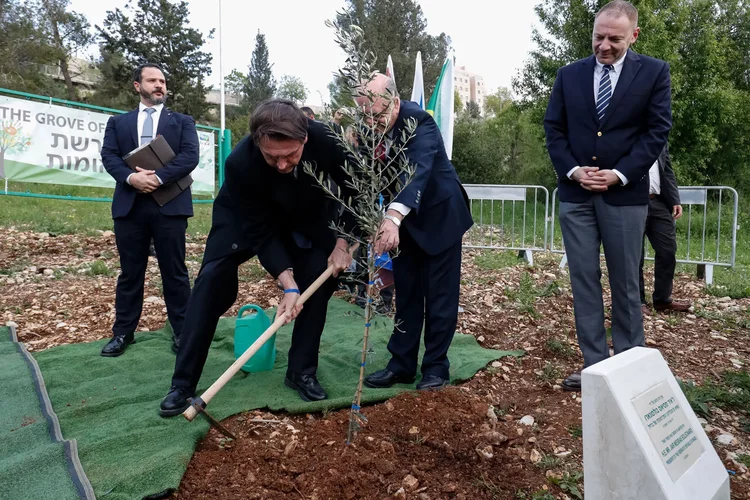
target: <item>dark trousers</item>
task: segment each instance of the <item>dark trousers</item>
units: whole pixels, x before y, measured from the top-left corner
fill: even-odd
[[[410,376],[416,374],[421,335],[424,326],[425,351],[421,367],[422,375],[435,375],[448,380],[450,366],[447,353],[455,332],[457,321],[460,283],[461,249],[460,241],[440,254],[432,256],[427,254],[416,244],[406,230],[400,233],[399,254],[393,261],[396,302],[396,308],[394,332],[388,343],[388,349],[392,356],[387,368],[396,374]]]
[[[643,242],[645,247],[645,238],[647,237],[655,253],[654,274],[654,289],[652,297],[655,304],[666,304],[672,302],[672,292],[676,261],[677,244],[676,239],[676,226],[671,211],[671,207],[667,206],[662,197],[658,195],[650,200]],[[642,304],[646,304],[645,289],[643,271],[645,248],[641,256],[640,267],[640,299]]]
[[[153,240],[161,275],[164,295],[169,321],[175,336],[179,337],[183,329],[186,307],[190,293],[190,284],[185,259],[185,240],[187,224],[187,218],[183,216],[166,216],[161,213],[158,205],[151,196],[138,194],[131,210],[126,217],[114,219],[114,229],[120,261],[121,271],[117,283],[115,304],[116,314],[113,330],[114,335],[132,338],[138,324],[142,311],[145,274],[148,262],[150,241]]]
[[[235,302],[238,292],[238,267],[254,255],[248,251],[233,254],[203,263],[190,297],[186,320],[171,385],[194,391],[199,382],[219,319]],[[328,301],[336,289],[338,280],[331,277],[309,298],[295,321],[288,359],[288,372],[313,375],[317,370],[320,339],[325,323]],[[294,277],[302,293],[326,270],[329,253],[321,249],[304,249],[294,248],[291,253],[294,269]]]
[[[611,328],[614,353],[618,354],[633,347],[644,345],[645,340],[638,289],[638,266],[642,250],[642,239],[647,211],[647,205],[617,206],[607,204],[600,194],[595,194],[587,201],[580,203],[561,202],[559,217],[570,273],[577,338],[584,358],[584,366],[588,367],[609,357],[609,349],[606,335],[600,261],[600,249],[603,245],[609,277],[612,299]]]

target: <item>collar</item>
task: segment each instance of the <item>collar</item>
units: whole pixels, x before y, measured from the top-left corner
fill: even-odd
[[[627,56],[629,48],[619,59],[612,64],[614,68],[614,72],[621,75],[621,71],[624,61]],[[595,55],[594,57],[595,61],[595,65],[597,72],[602,72],[604,65],[597,60]]]
[[[158,104],[151,107],[155,109],[157,113],[161,112],[164,106],[163,102],[162,104]],[[148,106],[144,105],[141,101],[139,104],[139,114],[143,112]]]

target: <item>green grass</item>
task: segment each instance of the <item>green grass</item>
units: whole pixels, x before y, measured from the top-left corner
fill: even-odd
[[[79,201],[7,196],[0,194],[0,226],[15,226],[19,229],[26,229],[53,234],[71,234],[76,233],[93,234],[97,231],[112,230],[111,203],[101,202]],[[21,183],[9,183],[9,191],[25,192],[30,191],[36,193],[92,197],[112,197],[112,189]],[[195,216],[189,220],[188,233],[207,234],[211,226],[211,204],[194,204]]]
[[[572,425],[567,428],[568,432],[571,436],[571,437],[578,438],[582,438],[582,426],[580,425]]]
[[[718,381],[712,378],[706,379],[702,385],[688,382],[680,382],[681,387],[692,408],[698,414],[710,419],[712,412],[712,408],[718,408],[724,410],[733,410],[747,413],[750,409],[750,372],[743,370],[741,371],[727,371],[723,373]]]
[[[557,365],[550,362],[546,362],[540,374],[537,376],[540,381],[550,384],[554,383],[557,379],[561,378],[563,373],[561,368]]]
[[[553,355],[565,358],[570,358],[575,354],[575,350],[571,347],[569,343],[563,339],[551,338],[546,341],[545,345],[548,351]]]
[[[578,471],[572,472],[565,472],[561,478],[557,478],[553,476],[548,479],[556,485],[564,492],[575,499],[582,500],[584,498],[579,485],[583,478],[583,473]]]
[[[116,273],[116,271],[109,268],[105,261],[99,260],[95,260],[89,267],[86,274],[93,276],[114,276]]]
[[[742,454],[738,456],[737,461],[741,463],[747,467],[750,467],[750,454]]]
[[[474,259],[474,263],[479,267],[486,270],[498,270],[514,266],[525,263],[525,260],[519,259],[516,252],[508,251],[499,251],[485,250],[478,254]]]
[[[562,463],[561,459],[553,455],[547,454],[542,454],[542,460],[536,464],[536,467],[545,471],[553,469],[558,466]]]

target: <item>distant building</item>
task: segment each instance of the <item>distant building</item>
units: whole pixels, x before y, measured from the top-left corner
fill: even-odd
[[[468,71],[465,66],[461,66],[454,69],[454,82],[455,88],[458,92],[464,109],[470,100],[476,102],[483,114],[486,94],[485,84],[481,75]]]

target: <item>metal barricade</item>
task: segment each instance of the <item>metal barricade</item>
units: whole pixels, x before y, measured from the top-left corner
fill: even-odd
[[[549,192],[545,187],[533,185],[469,185],[464,185],[470,200],[470,208],[475,225],[465,234],[463,248],[516,250],[523,253],[528,262],[533,265],[533,251],[546,251]]]
[[[679,186],[680,199],[683,210],[683,216],[676,221],[677,245],[677,263],[694,264],[705,269],[705,280],[708,285],[713,282],[713,266],[735,267],[738,222],[738,194],[735,189],[725,186]],[[557,217],[557,188],[552,193],[552,202],[548,248],[551,252],[564,253],[564,247]],[[645,249],[647,259],[654,260],[647,242]],[[562,258],[561,267],[566,264],[566,257]]]

